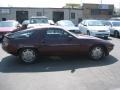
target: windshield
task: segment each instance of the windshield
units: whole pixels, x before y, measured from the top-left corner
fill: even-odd
[[[0,22],[0,27],[12,27],[16,25],[12,22],[8,22],[4,21],[6,22],[2,21],[4,22]]]
[[[29,24],[31,22],[29,20],[25,20],[25,22],[24,20],[22,24]]]
[[[104,24],[100,21],[88,21],[88,26],[104,26]]]
[[[31,18],[30,20],[30,24],[34,24],[39,23],[48,24],[48,19],[46,18]]]
[[[63,26],[76,26],[71,22],[73,21],[60,21],[60,25]]]
[[[112,22],[113,26],[120,26],[120,22]]]

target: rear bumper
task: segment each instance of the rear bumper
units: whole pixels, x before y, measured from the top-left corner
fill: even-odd
[[[16,55],[17,53],[17,47],[16,49],[15,45],[10,44],[10,42],[9,41],[5,41],[5,37],[2,42],[2,49],[8,53],[11,54]],[[6,38],[6,40],[7,40],[7,39]]]

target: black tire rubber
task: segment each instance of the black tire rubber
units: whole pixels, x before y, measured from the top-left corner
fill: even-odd
[[[114,37],[118,38],[119,36],[119,32],[117,31],[114,32]]]

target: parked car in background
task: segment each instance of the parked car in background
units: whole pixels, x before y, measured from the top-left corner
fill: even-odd
[[[50,25],[54,25],[55,24],[53,20],[48,20],[48,22]]]
[[[113,17],[109,19],[112,20],[118,20],[119,22],[120,18],[120,17]]]
[[[24,20],[22,23],[22,28],[20,29],[24,30],[22,29],[27,29],[28,24],[30,24],[30,20]]]
[[[80,31],[84,34],[85,34],[97,37],[102,37],[107,38],[111,35],[110,34],[109,26],[104,25],[102,22],[103,21],[97,20],[83,20],[82,22],[78,24]]]
[[[81,33],[78,27],[76,27],[72,21],[68,20],[59,20],[61,21],[57,21],[56,24],[56,25],[61,26],[65,28],[67,28],[67,30],[70,30],[68,31],[78,34],[76,33],[80,34]]]
[[[30,22],[27,27],[30,28],[32,28],[38,26],[49,25],[48,18],[45,16],[35,16],[30,18]]]
[[[98,60],[102,59],[105,56],[109,55],[109,53],[113,48],[114,45],[111,43],[107,41],[94,37],[86,35],[79,35],[72,33],[69,31],[61,27],[49,25],[50,26],[42,26],[35,28],[33,28],[16,32],[7,34],[5,36],[2,43],[2,48],[7,52],[11,54],[19,56],[23,62],[24,61],[26,63],[31,63],[35,61],[38,57],[38,56],[51,55],[55,55],[59,56],[64,55],[79,55],[83,54],[88,55],[91,59]]]
[[[5,21],[0,21],[0,39],[2,39],[4,35],[4,34],[15,31],[19,29],[20,29],[21,26],[18,21],[12,20],[9,20]]]
[[[109,21],[110,25],[110,33],[111,35],[116,37],[120,37],[120,21],[112,20]]]

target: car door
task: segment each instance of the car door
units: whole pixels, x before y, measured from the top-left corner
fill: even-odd
[[[40,51],[42,51],[42,53],[50,55],[65,55],[72,54],[79,51],[80,44],[79,43],[75,37],[71,35],[67,32],[66,33],[63,29],[55,28],[49,28],[49,29],[45,31],[44,36],[44,38],[42,42],[42,48],[40,48]]]

